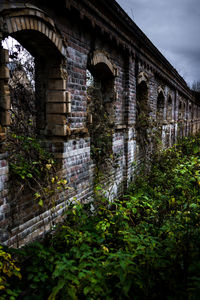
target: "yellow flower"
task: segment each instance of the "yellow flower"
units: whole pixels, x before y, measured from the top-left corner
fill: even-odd
[[[109,250],[106,246],[102,246],[102,247],[104,251],[105,252],[109,252]]]
[[[49,171],[52,166],[52,164],[46,164],[46,167]]]

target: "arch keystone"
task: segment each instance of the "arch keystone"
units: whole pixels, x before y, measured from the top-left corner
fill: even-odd
[[[164,95],[162,96],[165,97],[165,92],[163,87],[161,86],[159,86],[157,91],[159,96],[160,93]]]
[[[138,84],[139,84],[144,81],[145,82],[147,83],[148,81],[148,75],[143,71],[144,72],[140,72],[138,76]]]

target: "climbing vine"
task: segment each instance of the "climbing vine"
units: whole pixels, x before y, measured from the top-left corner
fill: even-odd
[[[108,186],[113,184],[111,184],[113,176],[113,170],[117,164],[117,156],[113,155],[112,143],[113,137],[113,124],[112,119],[113,117],[108,110],[103,98],[102,92],[94,86],[90,86],[88,89],[88,100],[89,114],[92,115],[92,122],[89,126],[89,130],[91,139],[91,156],[94,162],[95,167],[94,182],[94,189],[96,197],[98,198],[99,192],[106,189],[105,185],[107,185],[107,191],[109,190]],[[111,106],[111,102],[107,103]]]
[[[92,157],[99,168],[104,165],[106,168],[109,163],[109,161],[112,157],[112,135],[113,131],[112,127],[113,127],[110,121],[109,115],[105,108],[105,104],[100,90],[94,87],[88,88],[88,93],[89,111],[92,116],[93,122],[89,126],[90,133],[91,139],[91,153]]]
[[[17,41],[13,40],[13,46],[9,49],[10,61],[9,65],[10,71],[10,78],[9,82],[11,101],[11,123],[6,136],[5,149],[8,153],[9,171],[9,184],[11,220],[10,228],[20,225],[19,221],[23,213],[24,207],[31,209],[33,208],[32,214],[36,215],[46,210],[51,210],[52,214],[55,207],[58,202],[60,191],[68,189],[66,180],[60,178],[57,174],[58,166],[58,162],[54,159],[52,154],[45,148],[45,142],[39,140],[36,123],[35,75],[34,59]],[[53,222],[53,218],[51,218],[50,222]]]

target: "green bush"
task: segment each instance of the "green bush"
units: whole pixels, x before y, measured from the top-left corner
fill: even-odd
[[[0,299],[3,300],[8,300],[6,299],[14,300],[18,293],[17,287],[13,288],[9,279],[13,279],[13,277],[17,277],[17,278],[21,279],[20,268],[18,267],[17,266],[15,261],[11,255],[11,254],[5,251],[1,245],[0,248]]]
[[[83,204],[74,202],[69,207],[66,213],[65,222],[52,233],[41,243],[35,243],[18,251],[22,280],[13,283],[13,290],[17,285],[20,290],[18,299],[66,299],[143,299],[199,299],[200,285],[200,167],[200,137],[190,139],[186,139],[154,158],[151,171],[148,175],[138,174],[135,182],[129,189],[123,199],[115,200],[111,203],[104,199],[100,202]]]

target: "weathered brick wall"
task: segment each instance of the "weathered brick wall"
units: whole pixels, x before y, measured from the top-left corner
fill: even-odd
[[[38,107],[40,123],[40,136],[44,141],[44,147],[50,151],[59,162],[60,166],[58,173],[67,181],[71,189],[58,194],[55,209],[40,209],[29,194],[15,204],[10,196],[9,189],[9,174],[7,154],[3,148],[0,158],[0,241],[11,246],[20,246],[42,235],[49,230],[52,223],[60,220],[68,202],[73,200],[75,196],[78,201],[86,201],[93,198],[93,194],[96,162],[91,159],[91,142],[89,126],[93,122],[89,107],[86,82],[86,71],[90,70],[93,76],[100,77],[108,76],[103,85],[110,91],[105,95],[109,98],[105,105],[105,109],[109,111],[109,115],[112,131],[112,155],[116,160],[111,172],[109,187],[111,198],[120,196],[134,177],[135,166],[140,164],[146,154],[139,141],[138,116],[138,100],[139,84],[145,83],[147,90],[147,105],[149,109],[147,115],[152,121],[155,127],[147,128],[147,132],[150,136],[153,130],[159,129],[161,141],[161,147],[170,147],[181,137],[196,133],[200,128],[200,110],[193,95],[181,78],[150,43],[145,36],[136,38],[133,32],[124,25],[125,18],[127,27],[130,21],[123,11],[113,5],[112,10],[117,9],[118,20],[115,13],[104,7],[103,1],[97,1],[95,7],[93,1],[68,1],[66,5],[63,0],[55,7],[40,1],[31,1],[36,7],[19,5],[12,1],[12,6],[1,0],[0,2],[4,25],[1,37],[12,35],[17,39],[36,56],[36,73],[44,87],[40,95],[42,103]],[[7,116],[9,105],[2,107],[1,122],[2,141],[6,134],[6,127],[10,122],[2,122]],[[163,106],[158,109],[158,100],[160,92],[163,98]],[[154,149],[150,142],[146,149],[149,156]],[[142,38],[154,51],[150,53],[143,43]],[[1,88],[1,104],[5,98],[5,89]],[[3,87],[7,81],[5,73],[3,79]],[[27,42],[27,37],[31,39],[31,43]],[[40,67],[43,60],[44,67]],[[140,29],[135,28],[135,33]]]
[[[8,201],[8,166],[7,155],[6,153],[4,154],[0,154],[0,159],[1,157],[0,164],[0,223],[1,225],[0,230],[0,234],[2,238],[2,242],[3,241],[8,239],[7,226],[9,225],[10,219],[10,214],[9,216],[10,211],[10,207]]]

